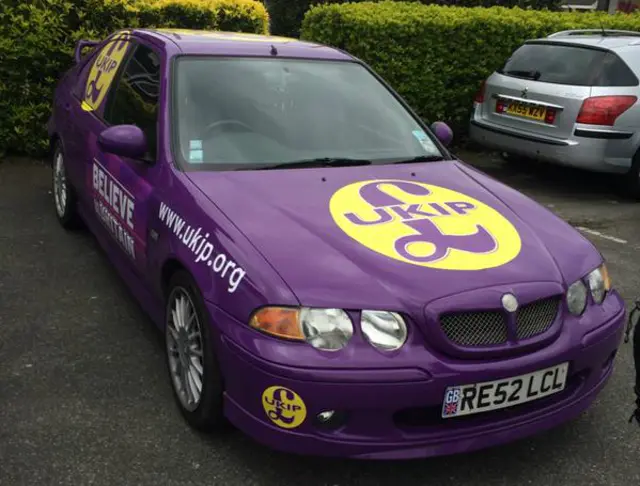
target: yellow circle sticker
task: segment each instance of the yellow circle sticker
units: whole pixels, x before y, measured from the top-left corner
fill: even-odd
[[[305,420],[307,412],[305,404],[300,396],[290,389],[279,386],[272,386],[263,391],[262,398],[262,402],[265,412],[271,421],[280,427],[288,429],[296,428]]]
[[[520,253],[522,242],[519,234],[513,225],[496,210],[481,202],[462,193],[438,186],[413,181],[399,180],[367,180],[348,185],[335,192],[330,201],[330,212],[337,225],[349,236],[362,245],[386,257],[410,264],[437,269],[454,270],[480,270],[498,267],[511,261]]]
[[[113,39],[106,43],[106,44],[97,55],[86,82],[85,94],[82,106],[87,111],[93,111],[98,109],[105,98],[111,84],[120,65],[123,61],[130,43],[128,42],[130,35],[129,31],[123,31],[114,35]]]

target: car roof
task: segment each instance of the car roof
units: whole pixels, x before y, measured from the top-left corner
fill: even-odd
[[[532,42],[559,43],[580,46],[602,48],[614,51],[629,48],[633,48],[640,45],[640,32],[636,34],[612,31],[608,32],[605,31],[605,35],[597,31],[581,33],[580,31],[567,31],[554,34],[548,37],[532,40]]]
[[[206,30],[156,28],[138,28],[131,30],[132,35],[144,38],[149,38],[156,43],[161,43],[167,46],[172,46],[176,54],[197,55],[209,54],[218,55],[268,57],[276,55],[284,57],[307,59],[344,60],[352,61],[356,59],[338,49],[323,45],[291,38],[244,33]]]

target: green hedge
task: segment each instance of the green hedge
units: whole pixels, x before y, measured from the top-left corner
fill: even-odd
[[[302,30],[302,38],[341,48],[365,61],[380,74],[408,101],[421,117],[428,121],[442,120],[450,124],[459,138],[466,134],[474,96],[482,81],[503,64],[516,48],[525,40],[545,36],[557,31],[575,28],[610,28],[640,31],[640,14],[575,13],[509,9],[500,7],[484,8],[447,7],[409,3],[382,2],[321,6],[313,7],[305,17]]]
[[[40,156],[47,149],[46,122],[51,110],[53,90],[61,74],[72,65],[75,44],[78,39],[101,39],[118,28],[146,27],[174,27],[223,30],[264,34],[268,32],[268,15],[262,2],[251,0],[32,0],[28,2],[14,0],[0,0],[0,157],[4,152]]]
[[[357,3],[365,0],[263,0],[268,6],[271,22],[271,32],[277,35],[296,37],[300,36],[300,27],[305,14],[312,6],[347,3]],[[561,0],[407,0],[405,1],[427,4],[468,7],[485,7],[500,6],[509,8],[514,7],[519,7],[527,9],[538,9],[559,10]]]

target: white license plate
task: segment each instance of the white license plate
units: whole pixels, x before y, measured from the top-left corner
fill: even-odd
[[[543,398],[562,391],[566,385],[569,363],[564,363],[559,365],[527,374],[506,379],[467,385],[448,387],[445,392],[442,411],[442,418],[448,418],[457,417],[486,412],[513,406]]]

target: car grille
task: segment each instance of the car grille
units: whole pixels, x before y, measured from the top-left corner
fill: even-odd
[[[506,343],[508,339],[507,326],[508,315],[501,310],[490,310],[486,311],[472,311],[443,314],[440,318],[441,327],[448,339],[460,346],[470,347],[499,345]],[[543,333],[548,330],[554,321],[559,309],[560,297],[554,297],[533,302],[522,307],[516,312],[516,333],[519,340],[529,339]]]
[[[543,333],[548,330],[551,325],[554,321],[559,309],[560,299],[556,297],[537,301],[527,305],[518,310],[516,316],[517,332],[517,336],[519,340],[527,339]]]
[[[478,311],[474,312],[451,313],[441,316],[441,325],[443,330],[449,339],[455,343],[462,346],[483,346],[500,344],[507,342],[507,330],[506,321],[501,311]]]

